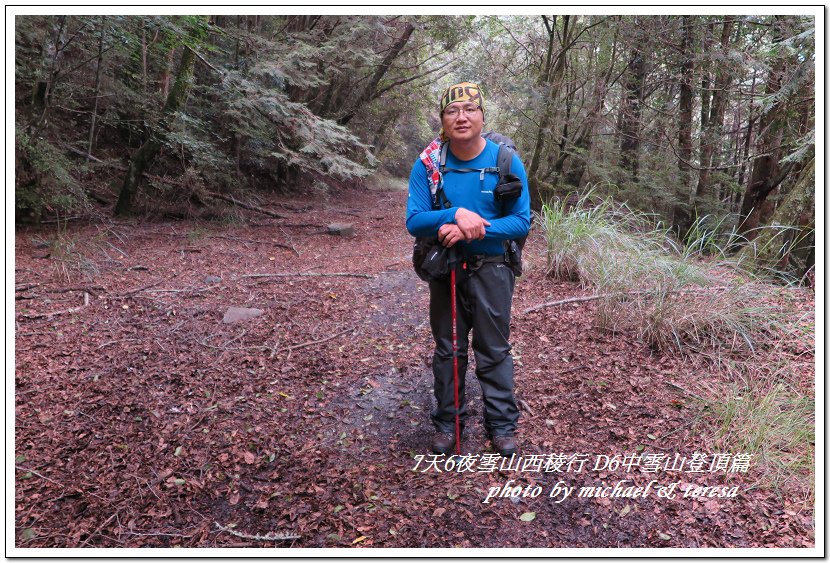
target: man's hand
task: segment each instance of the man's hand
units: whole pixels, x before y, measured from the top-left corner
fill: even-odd
[[[460,230],[465,241],[469,242],[473,240],[482,240],[485,236],[485,227],[490,226],[490,222],[484,219],[476,213],[460,207],[455,214],[455,223]]]
[[[465,239],[459,228],[456,224],[448,223],[440,226],[438,233],[438,239],[441,244],[446,247],[451,247],[456,243]]]

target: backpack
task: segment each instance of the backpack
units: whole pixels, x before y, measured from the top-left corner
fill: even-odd
[[[496,199],[503,202],[518,197],[523,187],[519,178],[510,172],[511,165],[514,154],[518,154],[515,144],[509,137],[490,131],[481,136],[498,144],[497,166],[480,169],[446,169],[446,161],[449,144],[441,142],[440,137],[433,140],[420,155],[420,159],[425,165],[431,190],[433,210],[452,207],[443,192],[443,173],[448,170],[456,172],[478,172],[482,175],[487,172],[498,173],[499,177],[494,193]],[[446,248],[438,242],[437,236],[431,237],[416,237],[412,257],[413,266],[420,279],[427,281],[447,279],[449,272]],[[521,255],[527,236],[504,242],[505,255],[511,268],[516,276],[520,276],[522,272]]]

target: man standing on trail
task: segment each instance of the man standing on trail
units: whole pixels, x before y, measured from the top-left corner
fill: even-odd
[[[513,153],[509,171],[522,181],[512,198],[498,200],[494,193],[499,177],[497,166],[499,145],[482,137],[485,116],[482,94],[477,84],[465,82],[448,87],[440,98],[441,143],[434,142],[431,148],[448,146],[445,168],[428,169],[427,149],[415,163],[410,174],[406,224],[409,233],[417,237],[437,236],[440,244],[455,251],[458,257],[456,284],[458,359],[458,413],[462,427],[467,416],[464,390],[469,334],[472,329],[477,377],[481,386],[484,405],[484,423],[496,452],[508,456],[518,451],[515,436],[519,413],[514,395],[513,363],[508,340],[515,275],[511,269],[505,242],[527,236],[530,225],[530,201],[525,170],[518,156]],[[450,453],[456,445],[455,427],[456,409],[453,370],[451,291],[449,279],[430,280],[430,322],[435,345],[433,360],[434,392],[437,404],[431,414],[436,431],[430,444],[435,453]],[[440,205],[436,205],[431,186],[442,185],[443,197]]]

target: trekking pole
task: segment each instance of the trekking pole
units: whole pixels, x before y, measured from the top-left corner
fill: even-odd
[[[457,455],[461,456],[461,438],[460,425],[459,402],[458,358],[457,314],[456,297],[456,272],[457,260],[456,249],[450,246],[449,253],[450,279],[452,335],[453,369],[454,391],[455,421],[455,442]]]

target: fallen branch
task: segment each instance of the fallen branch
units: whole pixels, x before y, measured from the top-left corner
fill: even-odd
[[[236,537],[244,539],[260,541],[284,541],[302,538],[298,535],[284,534],[279,534],[274,532],[270,532],[265,535],[248,534],[242,532],[238,532],[222,525],[215,521],[214,523],[218,530],[226,532]]]
[[[19,466],[20,465],[14,465],[17,470],[33,474],[45,480],[61,487],[66,487],[66,485],[62,484],[32,469]]]
[[[305,347],[317,344],[320,344],[333,339],[346,333],[354,330],[356,328],[354,326],[334,334],[322,339],[307,342],[290,346],[285,349],[289,352],[296,349]]]
[[[27,314],[20,314],[19,317],[22,318],[33,319],[44,318],[48,318],[64,314],[80,311],[84,307],[76,307],[68,309],[49,313]]]
[[[41,285],[40,283],[33,283],[31,284],[27,284],[15,287],[15,292],[24,292]]]
[[[256,244],[268,244],[287,249],[292,251],[299,256],[299,254],[296,249],[291,246],[285,244],[279,243],[273,241],[259,240],[247,239],[236,237],[220,235],[212,235],[207,238],[223,239],[240,242],[244,242]]]
[[[593,301],[606,298],[619,297],[633,295],[655,294],[661,292],[657,290],[635,290],[633,291],[612,293],[570,298],[562,300],[545,303],[525,309],[521,312],[524,314],[549,307],[572,303]],[[718,286],[716,287],[710,287],[694,289],[682,289],[669,291],[666,293],[706,293],[712,291],[719,291],[733,289],[729,286]]]
[[[236,206],[272,217],[282,219],[288,218],[286,216],[275,213],[256,206],[245,204],[234,199],[234,198],[213,192],[204,192],[210,197],[231,203]]]
[[[275,273],[273,274],[251,274],[239,276],[242,278],[258,278],[281,277],[350,277],[367,278],[372,279],[376,277],[376,276],[368,274],[350,273]]]
[[[680,386],[675,383],[670,381],[664,382],[669,386],[674,388],[702,402],[708,404],[709,401],[702,397]]]
[[[221,284],[217,284],[215,285],[207,286],[200,288],[171,289],[155,289],[147,292],[150,293],[202,293],[216,288],[221,286]]]
[[[522,399],[518,399],[517,401],[517,405],[523,410],[527,412],[531,417],[535,414],[527,402]]]
[[[316,224],[312,223],[295,223],[291,224],[281,224],[276,226],[283,227],[304,228],[308,228],[312,227],[321,229],[325,229],[325,225]],[[274,226],[272,225],[251,225],[254,226]]]
[[[87,538],[78,546],[82,548],[86,546],[92,538],[100,532],[106,526],[114,519],[118,516],[119,512],[116,510],[111,516],[100,525],[98,527],[94,532],[90,533]]]
[[[112,296],[109,298],[121,298],[129,296],[134,294],[151,288],[160,284],[164,281],[163,279],[152,283],[126,292],[119,295]]]
[[[89,293],[96,296],[98,291],[106,291],[104,287],[97,285],[92,285],[90,286],[83,286],[62,288],[48,289],[41,290],[46,293],[66,293],[75,291]]]

